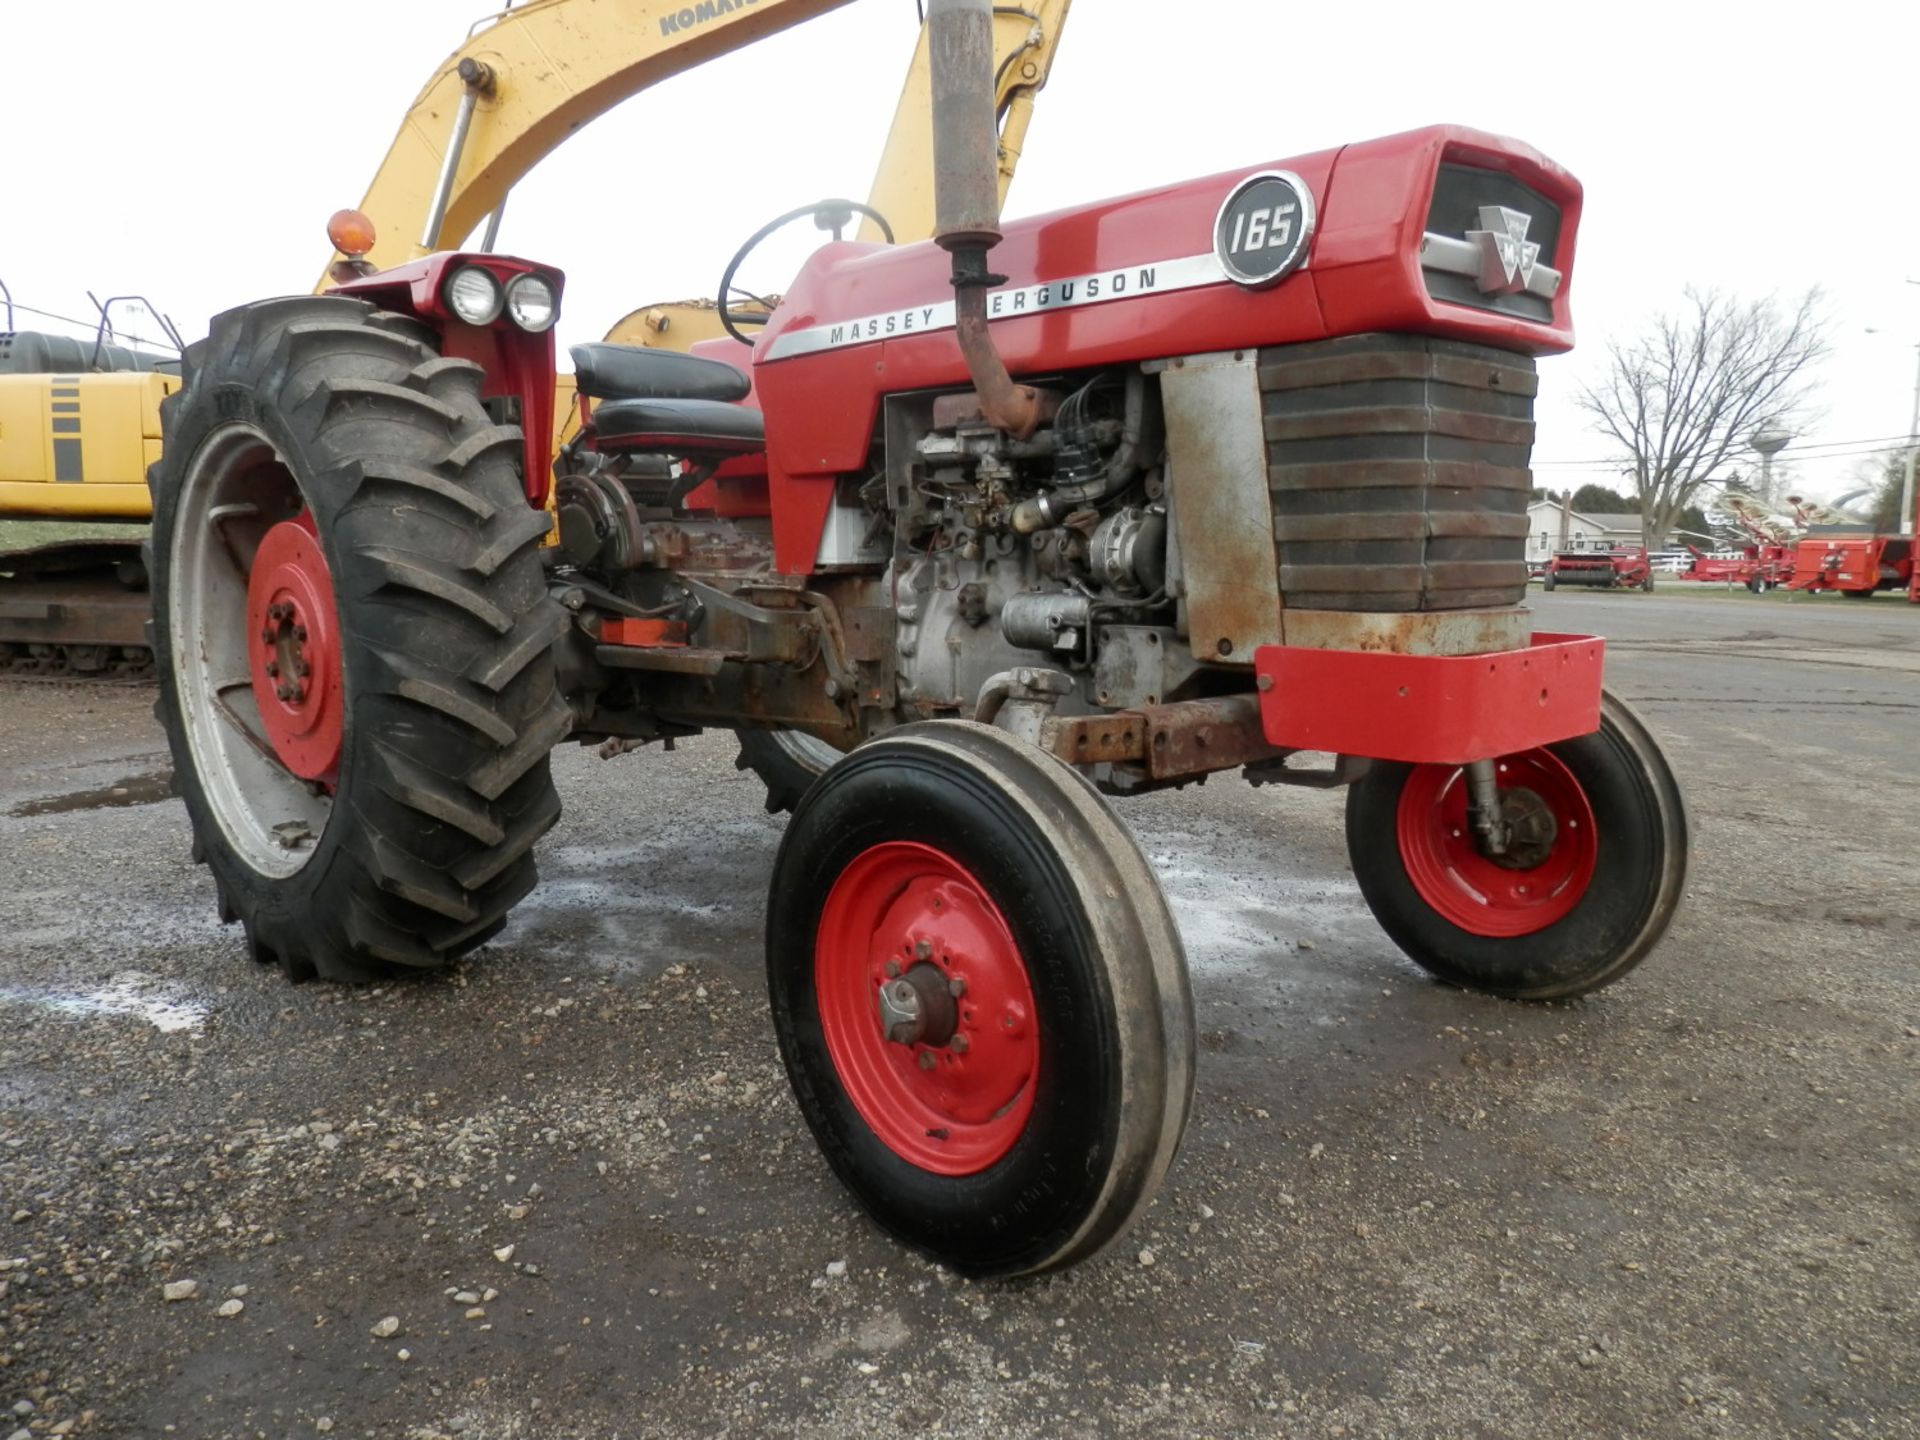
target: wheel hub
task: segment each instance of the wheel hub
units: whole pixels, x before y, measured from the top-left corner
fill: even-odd
[[[1500,791],[1500,805],[1506,840],[1505,850],[1498,854],[1482,852],[1491,863],[1509,870],[1531,870],[1543,865],[1552,853],[1560,830],[1552,809],[1541,795],[1522,785]]]
[[[906,974],[879,987],[878,1008],[882,1029],[890,1042],[911,1047],[920,1044],[945,1047],[955,1036],[958,1020],[956,989],[965,989],[958,980],[951,980],[939,967],[925,962],[914,965]]]
[[[309,511],[272,527],[262,539],[249,574],[247,601],[251,684],[262,722],[277,757],[295,776],[330,787],[337,776],[343,736],[344,699],[335,597],[331,577]]]
[[[1407,877],[1420,897],[1447,921],[1474,935],[1509,938],[1538,933],[1570,915],[1587,892],[1599,852],[1593,809],[1577,778],[1549,749],[1535,749],[1495,761],[1501,818],[1507,830],[1505,852],[1491,855],[1472,821],[1465,768],[1419,764],[1410,771],[1397,808],[1397,840]]]
[[[1041,1050],[1032,987],[1023,957],[993,899],[962,866],[929,845],[888,841],[857,856],[838,877],[823,907],[816,946],[815,989],[829,1055],[854,1107],[880,1140],[904,1160],[933,1173],[954,1176],[978,1173],[1002,1159],[1019,1139],[1031,1114]]]

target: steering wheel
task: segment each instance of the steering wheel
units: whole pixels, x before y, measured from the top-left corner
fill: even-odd
[[[794,209],[779,216],[756,231],[734,255],[725,270],[719,286],[719,318],[730,337],[744,344],[752,344],[739,326],[764,326],[770,318],[773,305],[760,296],[734,285],[734,280],[741,267],[753,251],[776,231],[797,220],[811,216],[820,230],[831,231],[837,242],[856,213],[869,218],[879,227],[889,245],[896,241],[888,220],[878,211],[867,205],[844,199],[830,199]],[[745,311],[728,308],[731,298],[736,294],[766,307],[764,311]]]

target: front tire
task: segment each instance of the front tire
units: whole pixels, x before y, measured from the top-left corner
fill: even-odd
[[[223,920],[243,922],[254,959],[279,962],[291,977],[359,981],[440,966],[489,939],[536,881],[532,847],[560,813],[547,755],[571,724],[556,686],[551,644],[565,622],[547,595],[537,550],[549,519],[528,507],[520,479],[521,431],[492,424],[481,404],[479,366],[438,355],[420,324],[343,297],[265,301],[223,314],[185,358],[182,390],[163,404],[164,458],[151,470],[158,705],[199,858],[213,870]]]
[[[1601,729],[1590,735],[1500,759],[1498,780],[1507,803],[1523,812],[1552,814],[1551,841],[1526,864],[1496,862],[1480,853],[1473,840],[1462,767],[1377,762],[1350,790],[1346,818],[1348,854],[1363,895],[1382,928],[1412,960],[1446,983],[1515,1000],[1564,999],[1600,988],[1630,971],[1666,933],[1684,890],[1689,829],[1679,787],[1655,741],[1628,707],[1610,694],[1603,698]]]
[[[1556,587],[1556,580],[1553,572],[1548,572],[1543,578],[1542,582],[1543,590],[1549,592],[1553,591]]]
[[[832,769],[800,803],[781,846],[770,891],[767,954],[775,1030],[799,1106],[832,1168],[874,1218],[899,1239],[966,1274],[1008,1276],[1058,1268],[1089,1257],[1118,1236],[1149,1201],[1172,1161],[1191,1102],[1195,1040],[1184,953],[1158,881],[1136,844],[1095,790],[1074,772],[997,730],[958,720],[914,725],[864,747]],[[882,1009],[885,991],[908,985],[904,1008]],[[909,1012],[923,1017],[921,1030],[895,1028]]]

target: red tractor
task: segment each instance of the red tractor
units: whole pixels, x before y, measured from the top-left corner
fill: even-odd
[[[1682,893],[1688,835],[1679,789],[1651,736],[1601,685],[1602,642],[1530,630],[1524,555],[1536,355],[1567,349],[1578,182],[1524,145],[1445,126],[1168,187],[999,229],[987,0],[932,0],[939,243],[826,243],[800,273],[756,340],[701,357],[589,344],[572,352],[589,423],[553,465],[548,452],[559,272],[494,254],[439,254],[308,297],[230,310],[188,354],[152,479],[160,708],[201,858],[256,959],[339,981],[434,969],[488,941],[535,884],[534,845],[560,812],[548,752],[567,739],[618,749],[728,728],[791,818],[773,868],[765,936],[773,1023],[799,1105],[835,1172],[894,1235],[966,1273],[1008,1275],[1074,1263],[1118,1236],[1166,1174],[1187,1119],[1197,1046],[1181,937],[1152,867],[1106,800],[1236,770],[1255,782],[1346,784],[1348,848],[1363,895],[1392,939],[1444,982],[1532,1001],[1582,994],[1627,973],[1664,934]]]
[[[1644,546],[1619,545],[1601,549],[1571,550],[1555,552],[1543,577],[1543,590],[1551,591],[1562,585],[1609,589],[1636,589],[1651,593],[1655,585],[1649,554]]]

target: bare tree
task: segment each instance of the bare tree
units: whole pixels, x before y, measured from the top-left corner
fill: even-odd
[[[1803,413],[1814,367],[1828,352],[1829,321],[1820,290],[1812,288],[1789,309],[1773,298],[1743,301],[1714,290],[1688,290],[1681,312],[1658,317],[1647,331],[1631,341],[1613,343],[1605,376],[1581,389],[1576,401],[1614,444],[1637,494],[1648,548],[1661,547],[1681,511],[1693,503],[1703,486],[1724,479],[1732,461],[1744,454],[1756,429],[1790,423]]]

